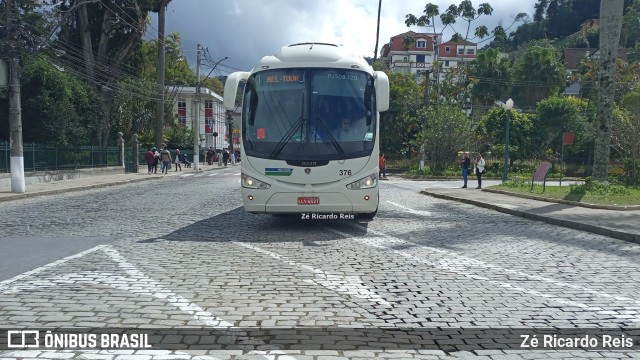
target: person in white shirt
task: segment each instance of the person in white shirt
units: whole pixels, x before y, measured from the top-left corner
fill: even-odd
[[[485,160],[483,159],[481,154],[477,154],[477,155],[474,161],[476,178],[477,176],[478,185],[476,189],[481,189],[482,181],[482,175],[484,174],[485,170]]]

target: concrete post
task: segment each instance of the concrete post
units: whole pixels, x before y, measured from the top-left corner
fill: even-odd
[[[124,152],[125,142],[123,138],[123,133],[118,131],[117,135],[118,137],[117,141],[118,149],[118,165],[124,169],[125,167],[125,160],[124,156],[125,154]]]
[[[134,133],[132,143],[132,150],[133,152],[132,157],[133,161],[132,168],[132,172],[136,173],[139,172],[139,158],[138,154],[139,152],[139,148],[138,135]]]

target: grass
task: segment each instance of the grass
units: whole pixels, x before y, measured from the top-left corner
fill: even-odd
[[[544,192],[542,192],[542,185],[537,185],[530,191],[530,184],[523,183],[519,184],[509,183],[502,185],[491,186],[487,188],[509,192],[530,195],[552,199],[558,199],[599,205],[622,206],[640,205],[640,189],[636,188],[627,188],[617,185],[592,184],[565,186],[551,186],[547,185]]]

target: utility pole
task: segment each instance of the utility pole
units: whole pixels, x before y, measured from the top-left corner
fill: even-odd
[[[200,75],[201,57],[202,49],[200,44],[198,44],[197,47],[196,83],[195,106],[195,112],[193,132],[194,132],[194,156],[192,165],[195,171],[199,170],[199,131],[200,101]]]
[[[229,144],[229,148],[230,154],[233,153],[233,126],[232,119],[233,121],[232,112],[228,110],[227,112],[228,128]]]
[[[425,86],[424,97],[425,109],[428,110],[429,103],[430,85],[430,75],[433,70],[427,70],[424,72],[425,76]],[[420,158],[419,169],[424,170],[426,159],[426,154],[424,141],[420,147]],[[423,132],[426,125],[426,114],[423,120]]]
[[[158,63],[157,67],[158,95],[158,100],[156,104],[156,136],[155,143],[157,148],[160,149],[163,142],[164,103],[164,97],[165,91],[164,87],[165,83],[165,26],[166,4],[167,0],[163,0],[160,6],[158,14]]]
[[[8,36],[10,44],[9,57],[9,113],[10,137],[11,191],[15,193],[24,193],[26,190],[25,185],[24,164],[23,145],[21,111],[20,76],[20,67],[17,48],[19,44],[17,24],[18,24],[19,11],[14,0],[6,0]]]

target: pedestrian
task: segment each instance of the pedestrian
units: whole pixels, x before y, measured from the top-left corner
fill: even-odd
[[[385,153],[380,152],[379,155],[379,164],[380,174],[379,178],[382,179],[386,179],[386,160],[384,154]]]
[[[148,169],[148,174],[151,174],[153,169],[154,161],[154,154],[151,149],[152,148],[148,148],[147,151],[144,156],[145,162],[147,163]]]
[[[170,153],[168,149],[167,149],[165,145],[160,153],[161,169],[162,174],[167,174],[168,170],[171,166],[172,158]]]
[[[486,172],[485,169],[485,160],[483,159],[481,154],[477,154],[477,155],[474,162],[475,166],[475,171],[478,183],[478,185],[476,189],[481,189],[482,183],[482,175]]]
[[[211,147],[207,150],[206,155],[206,161],[208,165],[212,165],[214,160],[214,151],[212,147]]]
[[[463,157],[463,159],[461,163],[462,173],[464,184],[461,188],[467,188],[468,176],[471,172],[471,163],[468,152],[464,152]]]
[[[156,174],[157,174],[157,169],[160,157],[160,153],[158,152],[156,147],[153,147],[152,150],[154,154],[154,158],[153,169],[154,169],[153,173]]]
[[[230,155],[228,150],[224,148],[222,156],[223,158],[223,163],[225,167],[226,167],[229,160],[229,155]]]
[[[176,153],[174,162],[176,166],[175,172],[177,172],[179,168],[181,172],[181,154],[179,149],[176,149]]]

